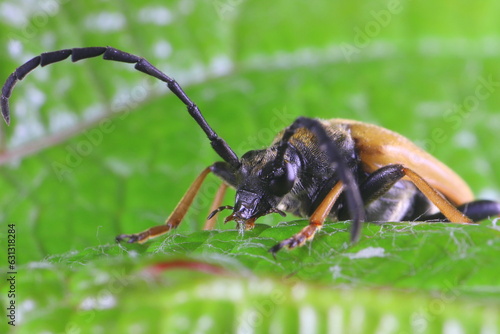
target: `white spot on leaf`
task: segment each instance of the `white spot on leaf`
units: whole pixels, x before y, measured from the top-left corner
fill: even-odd
[[[22,27],[27,24],[28,20],[26,16],[26,12],[21,7],[16,4],[6,2],[4,3],[0,3],[0,14],[1,20],[5,23],[18,27]]]
[[[211,61],[210,65],[210,69],[212,73],[218,76],[224,75],[228,73],[232,70],[233,66],[231,59],[226,56],[220,55],[221,56],[214,57]]]
[[[138,14],[139,21],[144,23],[148,23],[160,26],[164,26],[170,24],[173,20],[173,16],[171,11],[165,7],[159,6],[152,6],[150,7],[146,7],[140,10]]]
[[[397,317],[391,314],[385,314],[381,317],[379,325],[376,332],[378,334],[385,334],[396,333],[399,327],[399,323]]]
[[[333,333],[340,334],[344,333],[344,312],[341,306],[332,306],[328,311],[328,333]]]
[[[170,56],[172,52],[172,46],[169,42],[165,40],[162,40],[157,42],[154,46],[154,53],[156,57],[161,58],[166,58]]]
[[[371,258],[374,257],[385,257],[385,249],[381,247],[369,247],[359,251],[356,253],[349,253],[345,254],[345,256],[351,259]]]
[[[318,325],[318,316],[316,311],[313,307],[309,306],[304,306],[299,309],[299,333],[310,334],[317,333]]]
[[[461,334],[465,333],[463,326],[456,320],[454,319],[449,319],[444,322],[443,329],[443,334]]]
[[[103,295],[99,295],[99,297],[88,297],[84,299],[80,305],[80,308],[84,310],[99,309],[108,309],[112,308],[117,305],[115,304],[117,303],[116,299],[113,295],[109,294],[105,294]]]
[[[95,30],[103,32],[108,32],[119,31],[123,29],[125,25],[125,19],[124,15],[120,13],[106,12],[101,12],[97,14],[91,14],[85,18],[85,27],[89,30]]]
[[[468,148],[473,148],[477,146],[477,138],[475,134],[469,131],[464,130],[459,132],[455,135],[454,140],[455,144],[459,147]]]
[[[79,119],[75,113],[63,111],[58,111],[60,112],[55,112],[51,113],[51,117],[49,119],[49,132],[54,133],[58,131],[67,129],[78,124]]]
[[[23,45],[20,41],[11,39],[8,42],[7,49],[10,56],[14,58],[18,58],[22,55],[23,49]]]

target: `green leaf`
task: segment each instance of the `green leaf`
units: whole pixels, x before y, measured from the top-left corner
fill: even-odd
[[[191,120],[183,105],[163,86],[136,71],[128,64],[92,59],[72,64],[70,60],[36,69],[17,85],[11,97],[11,127],[0,126],[0,249],[6,249],[7,224],[15,224],[16,236],[18,332],[125,332],[182,331],[246,332],[254,321],[256,332],[279,328],[286,333],[306,329],[322,332],[338,327],[353,333],[375,328],[383,332],[416,332],[460,329],[464,332],[498,331],[499,286],[497,277],[498,229],[489,221],[477,226],[405,223],[366,225],[360,243],[349,245],[349,223],[328,223],[311,244],[289,252],[281,251],[274,259],[267,249],[300,230],[308,222],[270,216],[260,219],[255,229],[242,234],[219,221],[216,231],[200,231],[219,181],[213,176],[208,179],[188,216],[176,232],[143,245],[116,245],[113,238],[120,233],[134,233],[163,222],[199,172],[218,159],[201,130]],[[329,1],[303,3],[230,0],[193,2],[135,1],[38,2],[5,0],[0,6],[0,77],[5,78],[19,65],[40,53],[65,48],[109,45],[143,57],[178,81],[203,112],[209,123],[239,154],[269,145],[274,135],[299,116],[355,119],[380,125],[405,135],[447,164],[466,180],[479,198],[500,199],[500,156],[497,152],[499,122],[498,3],[491,0],[478,3],[467,2]],[[175,263],[158,275],[147,271],[160,263]],[[0,299],[3,307],[9,304],[8,285],[2,285]],[[222,270],[199,272],[204,263]],[[234,192],[228,193],[223,204],[233,204]],[[179,267],[180,260],[199,266]],[[0,331],[12,329],[2,320]]]
[[[361,241],[354,246],[348,246],[348,223],[327,224],[311,244],[293,251],[282,251],[273,258],[266,250],[306,221],[272,227],[258,224],[252,232],[240,235],[235,231],[206,231],[185,235],[173,234],[165,239],[140,246],[104,246],[52,256],[19,269],[18,291],[33,291],[21,301],[26,332],[43,330],[93,332],[104,326],[107,330],[126,331],[130,330],[192,332],[203,325],[211,332],[235,332],[242,329],[268,333],[274,326],[295,331],[299,328],[316,328],[320,333],[332,328],[349,332],[364,331],[374,328],[397,331],[434,331],[456,329],[465,332],[477,332],[486,328],[498,328],[498,288],[495,261],[491,256],[500,250],[500,231],[484,225],[460,226],[448,224],[402,223],[366,226]]]

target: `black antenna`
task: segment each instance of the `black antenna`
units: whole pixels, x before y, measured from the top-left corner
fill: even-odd
[[[16,69],[7,79],[2,89],[2,94],[0,100],[0,105],[3,117],[6,123],[10,125],[10,113],[8,100],[16,83],[21,80],[31,71],[40,65],[41,67],[64,60],[70,56],[73,62],[102,55],[104,60],[109,60],[128,63],[135,63],[135,69],[158,79],[166,83],[168,88],[185,104],[189,113],[203,130],[211,142],[211,146],[223,160],[227,162],[234,168],[239,167],[239,160],[237,156],[225,141],[217,135],[215,131],[209,126],[198,107],[191,100],[176,81],[159,70],[143,58],[111,47],[88,47],[84,48],[79,48],[67,49],[44,53],[33,58]]]

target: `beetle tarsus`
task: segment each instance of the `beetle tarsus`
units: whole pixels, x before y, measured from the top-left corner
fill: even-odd
[[[119,243],[120,243],[123,241],[127,242],[128,243],[135,243],[139,241],[140,237],[140,235],[136,234],[122,234],[117,236],[116,235],[115,241]]]
[[[292,249],[304,245],[307,240],[311,240],[314,236],[316,232],[319,228],[319,226],[311,224],[304,228],[298,233],[291,237],[282,241],[268,250],[274,255],[283,248]]]
[[[279,243],[269,249],[268,252],[269,252],[274,256],[272,257],[276,257],[275,254],[282,249],[284,245],[284,241],[283,241]]]
[[[301,246],[306,242],[307,238],[303,235],[297,234],[290,238],[284,240],[269,249],[269,252],[273,254],[273,257],[279,251],[284,248],[291,249]]]

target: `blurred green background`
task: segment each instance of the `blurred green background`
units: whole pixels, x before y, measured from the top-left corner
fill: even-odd
[[[498,18],[500,3],[493,1],[274,1],[231,0],[211,1],[53,1],[4,0],[0,5],[0,78],[6,78],[17,67],[39,53],[65,48],[109,45],[141,56],[178,81],[203,112],[208,122],[239,154],[268,145],[276,133],[299,116],[354,119],[377,124],[403,134],[449,165],[469,183],[477,197],[500,200],[500,159],[498,152],[500,117],[500,25]],[[265,250],[277,240],[291,235],[306,222],[269,228],[284,220],[276,215],[262,218],[256,232],[241,236],[234,232],[198,232],[204,221],[217,180],[210,178],[186,220],[173,235],[147,245],[121,248],[113,244],[116,234],[137,232],[163,222],[194,178],[205,167],[219,159],[184,107],[166,88],[124,64],[92,59],[73,64],[69,60],[35,71],[17,86],[11,99],[11,126],[0,126],[0,210],[2,249],[7,224],[16,223],[17,262],[24,291],[20,300],[46,306],[42,315],[26,307],[24,318],[31,330],[69,331],[66,322],[49,320],[62,310],[78,320],[82,303],[91,292],[80,287],[85,283],[98,291],[91,278],[110,267],[125,267],[132,272],[147,263],[182,256],[208,256],[208,262],[252,270],[254,275],[278,278],[299,272],[298,277],[308,282],[321,282],[329,288],[349,282],[356,296],[371,303],[387,299],[359,289],[369,286],[399,286],[409,290],[424,288],[424,306],[433,293],[446,289],[445,277],[459,290],[467,273],[481,271],[466,290],[476,292],[498,307],[499,285],[492,272],[479,269],[500,264],[492,255],[499,250],[498,233],[489,221],[479,227],[427,226],[368,227],[359,249],[382,248],[396,256],[382,269],[380,256],[352,270],[350,279],[335,275],[335,259],[349,250],[347,225],[333,225],[313,247],[279,254],[277,267]],[[440,256],[451,259],[443,273],[435,272],[429,277],[414,274],[436,266],[433,261],[414,269],[414,254],[431,254],[435,246]],[[131,296],[144,296],[149,306],[152,287],[140,280]],[[399,320],[398,291],[389,290],[396,306],[386,306]],[[231,247],[218,248],[210,241],[214,234]],[[452,266],[461,253],[467,261],[465,268]],[[113,312],[130,310],[121,298]],[[367,267],[375,273],[375,284],[368,284]],[[410,324],[411,307],[400,324]],[[258,256],[240,244],[255,245]],[[350,268],[349,257],[342,258],[342,268]],[[356,307],[340,304],[346,315]],[[129,328],[131,319],[122,319],[121,328]],[[286,322],[290,314],[285,311],[277,322]],[[415,242],[414,248],[401,252],[403,246]],[[224,204],[232,204],[233,193],[228,194]],[[171,297],[158,284],[165,301]],[[218,222],[217,229],[235,228]],[[113,314],[98,317],[103,324]],[[233,318],[244,312],[235,307]],[[424,283],[437,274],[436,283]],[[417,277],[401,283],[404,276]],[[188,286],[194,291],[197,281]],[[130,254],[142,254],[133,260]],[[325,259],[324,266],[314,266]]]

